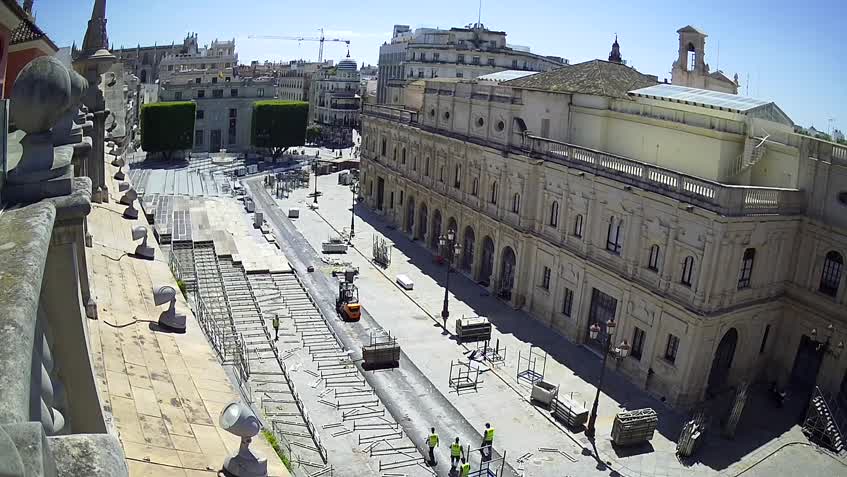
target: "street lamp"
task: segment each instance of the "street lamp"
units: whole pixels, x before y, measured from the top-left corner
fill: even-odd
[[[816,328],[811,329],[811,341],[816,344],[816,351],[831,355],[836,358],[839,357],[845,346],[844,342],[840,341],[836,347],[836,351],[831,350],[831,340],[835,330],[834,326],[830,323],[827,327],[827,335],[825,339],[818,339],[818,333]]]
[[[616,327],[616,322],[611,318],[606,324],[607,333],[602,343],[603,356],[601,372],[599,378],[596,393],[591,412],[585,432],[585,436],[594,437],[595,433],[595,427],[598,410],[599,399],[602,388],[605,372],[607,359],[610,354],[613,354],[615,358],[619,360],[628,356],[631,348],[625,339],[617,348],[612,349],[614,334]],[[593,340],[597,340],[600,334],[601,328],[596,322],[589,327],[589,337]]]
[[[351,217],[351,223],[350,236],[351,242],[355,234],[355,221],[354,223],[356,198],[360,190],[360,186],[358,181],[352,183],[350,187],[352,194]]]
[[[440,236],[438,242],[441,248],[442,255],[447,261],[447,267],[444,298],[441,314],[444,331],[447,332],[447,327],[446,323],[449,316],[449,304],[448,300],[449,288],[449,280],[454,257],[458,256],[462,247],[455,242],[455,230],[449,229],[446,235]]]
[[[314,196],[313,203],[316,204],[318,203],[318,160],[319,159],[315,158],[314,163],[314,182],[315,180]]]

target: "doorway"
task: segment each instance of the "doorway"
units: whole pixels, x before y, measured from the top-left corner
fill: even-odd
[[[604,342],[605,344],[608,336],[607,322],[615,318],[617,306],[617,300],[613,297],[604,293],[593,287],[589,313],[588,328],[596,323],[600,330],[596,340],[587,339],[589,345],[602,351]]]
[[[502,256],[500,276],[500,285],[498,293],[498,296],[506,300],[511,300],[512,290],[514,285],[516,262],[516,256],[514,250],[508,245],[504,250]]]
[[[818,344],[811,340],[809,336],[802,335],[795,358],[790,380],[790,386],[799,391],[810,391],[816,384],[818,372],[822,361],[822,353],[818,348]]]
[[[716,350],[713,360],[708,382],[707,391],[707,397],[712,397],[723,390],[728,379],[733,360],[738,338],[737,329],[731,328],[725,333]]]
[[[385,182],[383,178],[378,177],[377,186],[377,210],[381,211],[383,210]]]

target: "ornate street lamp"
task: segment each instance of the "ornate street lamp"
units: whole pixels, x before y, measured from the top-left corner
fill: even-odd
[[[461,249],[461,245],[457,244],[455,240],[455,231],[451,229],[446,234],[439,237],[438,242],[441,248],[442,255],[447,261],[447,267],[444,298],[441,315],[443,322],[444,331],[447,332],[447,327],[446,323],[449,316],[448,300],[449,288],[449,280],[454,258],[458,256]]]
[[[315,183],[314,196],[313,203],[316,204],[318,203],[318,160],[319,159],[315,158],[314,163],[314,179]]]
[[[595,433],[595,427],[598,410],[599,399],[603,384],[607,359],[611,353],[616,359],[621,360],[629,355],[631,347],[626,340],[622,341],[617,348],[612,349],[612,345],[614,341],[614,334],[616,327],[616,322],[611,318],[606,324],[606,333],[602,343],[603,356],[601,372],[599,378],[595,397],[585,432],[585,436],[594,437]],[[591,340],[597,340],[600,336],[601,328],[596,322],[589,327],[589,336]]]
[[[356,181],[351,184],[350,188],[352,193],[351,218],[350,240],[351,242],[355,235],[355,221],[354,223],[356,198],[360,190],[360,186],[358,181]]]
[[[841,341],[835,346],[836,350],[833,350],[831,344],[832,337],[835,331],[834,327],[831,323],[826,327],[827,335],[825,339],[819,339],[817,329],[813,328],[810,333],[811,335],[811,341],[816,344],[816,350],[825,354],[829,354],[836,358],[839,357],[845,346],[844,342]]]

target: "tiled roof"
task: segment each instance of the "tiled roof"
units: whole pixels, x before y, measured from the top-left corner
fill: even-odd
[[[10,45],[24,43],[41,39],[48,43],[54,50],[58,50],[58,48],[49,38],[46,34],[31,21],[28,19],[23,19],[13,31],[10,36]]]
[[[656,77],[643,74],[634,69],[624,65],[600,60],[593,60],[505,82],[501,84],[514,87],[564,93],[577,93],[626,99],[628,91],[655,85],[657,81]]]

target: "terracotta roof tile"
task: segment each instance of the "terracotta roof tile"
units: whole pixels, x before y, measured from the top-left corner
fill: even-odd
[[[656,77],[643,74],[632,68],[621,64],[598,60],[593,60],[546,72],[503,82],[507,86],[563,93],[577,93],[626,99],[628,91],[658,84]]]

